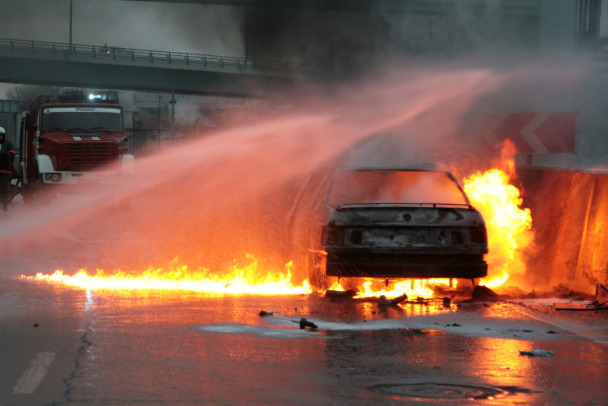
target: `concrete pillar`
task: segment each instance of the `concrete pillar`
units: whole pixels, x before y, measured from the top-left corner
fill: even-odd
[[[576,39],[576,0],[541,0],[540,14],[539,41],[541,54],[567,53],[571,52],[575,49]]]

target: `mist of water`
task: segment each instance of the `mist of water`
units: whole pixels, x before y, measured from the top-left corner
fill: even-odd
[[[424,69],[389,75],[374,83],[337,91],[331,96],[299,98],[290,94],[288,111],[260,118],[253,124],[222,130],[174,146],[161,148],[157,153],[136,159],[135,173],[120,180],[74,188],[48,204],[19,208],[1,220],[0,237],[4,253],[33,263],[30,274],[61,269],[70,272],[83,268],[140,272],[148,267],[163,268],[173,259],[194,269],[202,267],[221,273],[250,254],[257,258],[261,266],[281,267],[290,260],[288,226],[296,198],[307,175],[328,165],[406,167],[426,162],[449,166],[455,164],[462,168],[473,165],[490,164],[493,156],[483,156],[477,140],[469,130],[471,113],[488,96],[500,91],[507,81],[506,75],[485,69]],[[129,201],[128,209],[115,203]]]

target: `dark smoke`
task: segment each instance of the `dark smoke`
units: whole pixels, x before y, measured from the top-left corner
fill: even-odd
[[[165,51],[198,53],[228,56],[243,56],[242,38],[239,30],[240,8],[210,6],[198,4],[180,4],[157,2],[110,0],[99,1],[91,0],[73,0],[72,43],[79,44],[146,49]],[[27,40],[59,42],[69,43],[70,0],[24,0],[18,1],[0,0],[0,37]]]
[[[424,64],[448,59],[473,58],[482,55],[486,64],[490,61],[507,61],[514,55],[530,55],[539,49],[539,14],[533,10],[519,13],[511,11],[496,1],[463,4],[459,2],[447,3],[442,8],[436,4],[420,4],[418,10],[413,5],[384,2],[370,2],[369,7],[345,6],[342,10],[251,7],[246,10],[243,35],[247,42],[247,56],[251,58],[269,58],[324,67],[347,77],[358,77],[363,74],[376,75],[379,69],[383,70],[395,64]]]

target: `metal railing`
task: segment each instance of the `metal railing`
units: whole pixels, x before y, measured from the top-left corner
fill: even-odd
[[[76,58],[83,58],[103,60],[114,60],[124,62],[138,62],[157,63],[205,68],[224,68],[249,69],[257,71],[272,71],[290,73],[301,73],[319,71],[323,70],[311,65],[264,59],[223,56],[203,54],[150,50],[118,47],[105,45],[101,46],[25,40],[0,38],[0,51],[8,51],[20,54],[33,54],[53,56],[70,56]]]

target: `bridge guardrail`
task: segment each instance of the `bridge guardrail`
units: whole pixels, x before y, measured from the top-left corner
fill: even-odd
[[[320,71],[320,69],[311,65],[253,58],[246,58],[203,54],[149,50],[131,48],[115,47],[106,45],[102,46],[48,42],[42,41],[24,40],[0,38],[0,50],[6,50],[16,53],[22,53],[65,56],[71,56],[79,58],[110,59],[126,62],[130,61],[135,62],[162,63],[176,65],[185,65],[216,68],[231,68],[256,70],[260,69],[285,72],[300,73]]]

